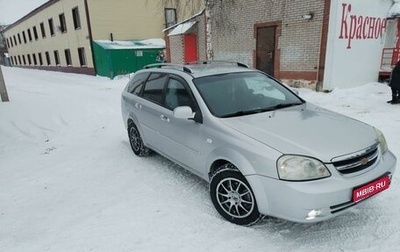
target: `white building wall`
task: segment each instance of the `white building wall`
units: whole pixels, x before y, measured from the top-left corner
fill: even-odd
[[[327,49],[323,89],[330,90],[336,87],[344,88],[356,86],[371,82],[377,81],[380,68],[381,56],[385,43],[386,18],[389,10],[393,3],[392,0],[332,0],[331,6],[328,35]]]

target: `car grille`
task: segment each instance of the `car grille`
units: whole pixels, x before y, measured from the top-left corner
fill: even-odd
[[[332,160],[333,162],[332,163],[339,172],[343,174],[348,174],[360,171],[365,169],[371,166],[377,161],[379,154],[378,148],[378,144],[375,144],[369,148],[353,154],[350,156],[344,157],[340,157],[340,160],[336,159]]]

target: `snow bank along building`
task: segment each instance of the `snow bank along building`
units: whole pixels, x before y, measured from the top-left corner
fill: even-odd
[[[101,75],[112,77],[118,74],[134,71],[134,67],[127,65],[124,55],[135,54],[135,66],[141,68],[143,64],[149,63],[149,53],[154,56],[155,63],[157,51],[165,47],[164,42],[159,40],[147,40],[155,38],[163,38],[162,30],[171,25],[199,11],[190,9],[193,5],[189,5],[185,8],[177,9],[173,1],[164,2],[156,0],[145,0],[141,1],[123,0],[114,1],[104,0],[50,0],[9,26],[4,32],[9,55],[13,66],[25,67],[59,71],[81,73],[94,75],[98,73],[97,65],[101,67]],[[112,57],[101,57],[108,53],[95,54],[94,45],[98,48],[97,52],[102,52],[102,48],[106,50],[126,50],[125,53],[114,53]],[[146,40],[138,46],[131,46],[139,40]],[[141,57],[146,58],[144,59],[141,66]],[[115,65],[121,66],[116,70]]]
[[[388,14],[393,4],[393,0],[280,0],[249,0],[245,1],[234,0],[230,1],[210,1],[207,11],[200,16],[196,15],[182,23],[165,30],[167,50],[171,55],[171,62],[188,62],[194,59],[201,60],[218,60],[239,61],[261,70],[294,85],[298,84],[315,86],[319,90],[330,90],[336,87],[350,87],[378,80],[382,61],[383,47],[395,47],[395,37],[397,33],[397,25]],[[195,55],[187,50],[190,39],[196,39],[196,51]]]

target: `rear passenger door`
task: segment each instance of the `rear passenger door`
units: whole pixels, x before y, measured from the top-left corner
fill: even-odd
[[[135,106],[139,108],[138,118],[142,131],[144,140],[146,145],[151,148],[157,151],[163,151],[163,147],[166,143],[166,140],[160,132],[163,130],[164,125],[163,121],[168,121],[161,116],[163,112],[168,111],[164,106],[164,88],[166,83],[168,79],[168,74],[164,73],[156,72],[152,72],[146,82],[144,86],[141,94],[142,98],[138,105]]]

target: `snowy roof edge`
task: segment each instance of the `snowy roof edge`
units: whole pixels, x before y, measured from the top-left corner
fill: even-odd
[[[205,12],[205,7],[203,10],[196,14],[178,23],[167,28],[161,31],[164,32],[165,32],[171,29],[175,28],[179,25],[187,22],[201,15]]]

